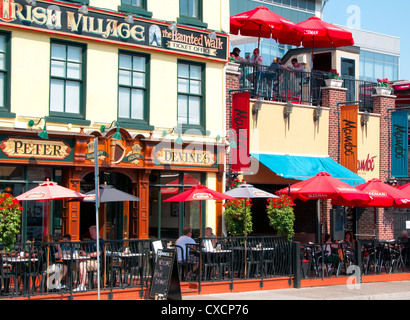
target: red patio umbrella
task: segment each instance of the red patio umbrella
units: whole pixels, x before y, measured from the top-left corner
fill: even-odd
[[[287,44],[299,46],[303,35],[303,30],[294,23],[269,10],[266,6],[259,6],[254,9],[230,17],[230,32],[233,34],[239,34],[246,36],[255,36],[259,37],[258,44],[258,50],[259,48],[260,37],[267,38],[271,38],[271,37],[281,44]]]
[[[364,203],[358,203],[354,201],[341,202],[333,203],[346,206],[374,207],[374,231],[376,228],[376,207],[386,208],[390,207],[399,208],[410,208],[410,195],[403,190],[393,187],[385,183],[378,179],[372,179],[360,185],[356,186],[356,188],[367,193],[371,197],[371,201]]]
[[[236,200],[236,198],[210,189],[203,185],[198,185],[194,186],[187,190],[179,194],[162,201],[165,202],[181,202],[192,201],[215,200]],[[202,223],[201,219],[202,213],[202,209],[200,205],[200,229],[201,231]]]
[[[313,69],[313,52],[314,48],[322,47],[327,48],[333,48],[345,46],[350,46],[354,45],[352,33],[334,25],[326,22],[315,16],[303,21],[296,24],[296,25],[302,28],[304,35],[301,41],[303,46],[312,48],[312,64],[311,69]]]
[[[293,199],[299,199],[303,201],[314,199],[331,199],[332,201],[351,201],[355,200],[359,203],[367,203],[370,199],[369,195],[342,181],[333,177],[328,172],[320,172],[315,176],[306,180],[294,184],[287,188],[283,188],[276,193],[287,194]]]
[[[17,200],[22,201],[47,201],[47,209],[44,214],[44,218],[48,225],[48,220],[50,208],[49,205],[51,200],[66,199],[84,199],[85,195],[70,189],[61,186],[54,182],[50,181],[47,178],[47,181],[41,183],[36,187],[16,197]],[[44,229],[43,235],[45,235],[49,232],[48,227]]]

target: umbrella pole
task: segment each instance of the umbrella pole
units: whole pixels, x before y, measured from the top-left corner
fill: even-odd
[[[244,257],[245,269],[245,279],[247,276],[247,214],[246,199],[244,199],[244,203],[245,213],[244,212],[245,219],[245,228],[244,232],[245,236],[245,253]]]
[[[100,300],[100,260],[99,253],[100,255],[99,240],[99,175],[98,148],[98,137],[94,137],[94,153],[95,175],[95,201],[96,229],[96,243],[97,251],[96,255],[97,261],[97,282],[98,300]]]

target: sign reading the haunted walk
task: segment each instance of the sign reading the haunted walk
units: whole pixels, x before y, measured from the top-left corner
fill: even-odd
[[[28,29],[98,41],[110,42],[153,50],[170,52],[226,62],[228,58],[228,35],[217,34],[216,39],[211,39],[208,32],[204,32],[186,27],[180,27],[175,31],[169,30],[169,23],[134,17],[134,23],[128,23],[124,21],[125,14],[113,13],[90,7],[87,14],[83,14],[78,11],[79,5],[50,1],[36,1],[36,5],[30,5],[24,0],[0,0],[0,24],[10,26]]]

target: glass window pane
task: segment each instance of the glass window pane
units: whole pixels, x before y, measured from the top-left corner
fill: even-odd
[[[189,80],[179,79],[178,80],[178,92],[185,93],[189,93]]]
[[[0,36],[0,52],[4,52],[3,53],[6,51],[6,40],[5,36]]]
[[[144,98],[144,94],[143,90],[132,90],[132,95],[131,114],[131,118],[134,119],[143,119],[143,114]]]
[[[198,125],[200,124],[200,98],[198,97],[189,97],[189,124]]]
[[[133,86],[144,87],[145,87],[145,74],[143,73],[137,72],[133,72]]]
[[[178,123],[181,123],[186,124],[187,122],[187,113],[188,101],[187,96],[181,95],[179,95],[178,98]]]
[[[0,70],[5,70],[6,66],[5,68],[5,54],[0,54]]]
[[[66,86],[66,105],[65,112],[74,113],[79,113],[80,109],[80,86],[79,82],[67,81]]]
[[[67,77],[73,79],[81,79],[80,65],[76,63],[67,63]]]
[[[190,81],[190,93],[193,94],[201,94],[201,82],[199,81]]]
[[[130,89],[124,88],[119,88],[119,111],[118,111],[120,119],[121,118],[129,118],[130,116],[129,110],[130,100]]]
[[[127,55],[120,54],[119,66],[122,70],[123,69],[131,70],[132,67],[131,56]]]
[[[4,90],[5,82],[5,75],[2,73],[0,73],[0,107],[5,107],[5,94]]]
[[[189,78],[189,65],[183,64],[178,64],[178,77]]]
[[[145,72],[145,58],[141,57],[134,56],[133,59],[133,70],[136,71]]]
[[[50,111],[63,112],[64,110],[64,81],[60,80],[57,80],[53,79],[52,81],[51,79],[50,94]]]
[[[188,14],[190,17],[199,18],[198,9],[198,0],[188,0]]]
[[[68,61],[81,63],[81,51],[82,51],[80,47],[68,46],[67,55],[68,55],[67,59]]]
[[[51,57],[52,59],[65,60],[66,60],[66,47],[65,45],[57,44],[52,44]]]
[[[190,69],[190,78],[193,79],[200,80],[201,78],[201,67],[199,66],[192,65]]]
[[[63,61],[57,61],[55,60],[51,62],[51,75],[54,76],[61,77],[65,77],[65,62]]]
[[[188,1],[190,0],[180,0],[180,15],[187,16],[188,16]]]
[[[119,84],[122,85],[126,85],[130,86],[131,84],[131,72],[129,71],[120,70],[119,73]]]

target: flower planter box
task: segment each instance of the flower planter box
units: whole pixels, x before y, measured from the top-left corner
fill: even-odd
[[[326,86],[329,87],[342,87],[343,81],[342,79],[325,79]]]
[[[375,90],[376,90],[376,94],[379,95],[390,95],[391,93],[391,89],[384,87],[376,87]]]

